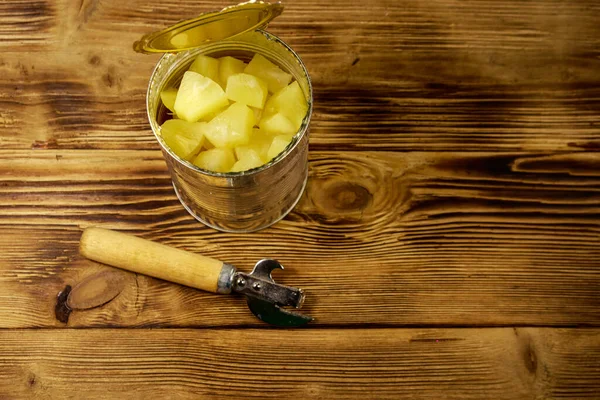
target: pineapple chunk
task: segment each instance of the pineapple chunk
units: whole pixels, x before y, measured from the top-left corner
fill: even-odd
[[[291,135],[295,134],[297,130],[289,119],[285,117],[282,113],[276,113],[276,114],[266,117],[260,120],[259,125],[260,129],[267,133],[274,135]]]
[[[230,106],[229,101],[228,104],[224,107],[210,113],[204,116],[201,120],[202,121],[209,122],[213,119],[218,115],[224,111]]]
[[[263,110],[258,108],[252,107],[250,107],[252,110],[254,114],[255,120],[255,124],[259,124],[258,123],[261,119],[263,111]]]
[[[189,122],[178,119],[172,119],[164,122],[160,129],[160,133],[167,146],[179,157],[188,161],[196,155],[201,148],[204,142],[204,133],[207,124],[199,122]]]
[[[272,115],[279,112],[291,121],[296,131],[299,129],[308,110],[306,99],[297,81],[295,81],[269,98],[264,107],[264,113],[267,115]]]
[[[216,147],[221,148],[232,148],[241,145],[248,144],[254,123],[254,114],[248,106],[238,103],[233,103],[224,111],[219,114],[208,123],[205,133],[206,138]]]
[[[160,94],[160,97],[162,102],[167,109],[172,112],[174,112],[174,106],[178,90],[175,88],[164,89]]]
[[[249,144],[235,147],[235,152],[237,160],[244,158],[244,154],[249,150],[252,150],[256,152],[264,163],[268,162],[270,160],[267,155],[269,149],[273,138],[270,135],[266,134],[259,129],[254,128],[252,132]]]
[[[256,53],[253,58],[245,68],[244,73],[250,74],[262,79],[267,83],[269,92],[274,94],[289,84],[292,78],[292,75],[286,72],[261,55]]]
[[[264,164],[263,160],[262,160],[257,152],[251,149],[247,149],[239,153],[240,157],[238,161],[233,165],[230,171],[233,172],[240,172],[259,167]]]
[[[267,155],[270,160],[278,156],[288,145],[291,142],[292,136],[286,135],[279,135],[274,137],[271,145],[268,151]]]
[[[203,55],[198,55],[194,61],[189,68],[189,70],[200,74],[218,83],[219,81],[219,60],[215,59],[215,58]]]
[[[213,145],[207,140],[205,140],[203,145],[203,149],[205,150],[209,150],[215,148],[214,145]]]
[[[228,79],[232,75],[237,74],[243,72],[246,64],[242,61],[233,57],[227,56],[219,59],[220,66],[219,67],[219,79],[225,89]]]
[[[178,116],[180,118],[190,122],[196,122],[208,114],[228,105],[228,100],[226,95],[222,88],[212,80],[197,73],[192,71],[186,71],[184,75],[178,91],[174,106],[174,110]]]
[[[229,99],[255,108],[262,109],[265,103],[268,92],[267,85],[263,80],[252,75],[242,73],[229,76],[226,85],[226,94]]]
[[[214,148],[212,149],[200,152],[197,157],[193,160],[193,164],[203,169],[215,172],[228,172],[235,163],[235,159],[232,149],[227,149]]]

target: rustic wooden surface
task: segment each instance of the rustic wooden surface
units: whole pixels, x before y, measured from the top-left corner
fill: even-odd
[[[221,234],[194,221],[183,209],[174,194],[163,158],[146,121],[144,102],[147,81],[158,57],[135,54],[131,46],[141,35],[190,16],[231,4],[212,1],[4,0],[0,10],[0,399],[245,398],[399,399],[404,398],[471,399],[600,398],[600,3],[591,0],[481,1],[437,0],[285,1],[286,11],[268,27],[300,53],[313,78],[315,102],[310,142],[310,180],[302,201],[288,217],[267,230],[251,234]],[[76,251],[81,230],[94,224],[229,261],[247,271],[262,256],[278,258],[287,268],[275,279],[307,290],[306,312],[317,319],[303,330],[272,329],[252,317],[241,298],[212,295],[84,260]],[[53,316],[57,292],[103,270],[121,274],[123,289],[112,301],[98,308],[74,312],[66,325]]]
[[[581,329],[526,328],[450,329],[366,329],[354,329],[351,335],[337,329],[288,331],[227,329],[129,330],[125,334],[120,330],[55,330],[53,334],[36,330],[16,330],[5,333],[0,344],[0,352],[8,358],[0,372],[0,378],[9,383],[14,397],[74,399],[89,398],[117,398],[190,399],[220,397],[237,398],[286,398],[393,399],[404,398],[499,399],[592,398],[598,395],[595,387],[586,382],[597,382],[600,378],[597,362],[600,352],[598,330]]]

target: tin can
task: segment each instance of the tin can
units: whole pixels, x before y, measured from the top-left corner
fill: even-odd
[[[282,8],[279,4],[258,3],[252,2],[228,8],[219,13],[208,14],[204,19],[214,18],[208,25],[204,22],[184,30],[171,28],[153,35],[160,38],[158,51],[152,47],[152,39],[145,42],[145,52],[165,51],[151,75],[147,95],[147,111],[151,128],[161,146],[170,174],[175,191],[184,208],[199,221],[217,230],[231,232],[251,232],[270,226],[286,216],[294,207],[301,197],[307,180],[309,125],[312,109],[312,89],[310,77],[299,56],[282,40],[260,28],[266,26],[264,22],[242,32],[232,32],[240,29],[240,19],[254,23],[265,16],[264,7],[271,7],[270,19],[280,13]],[[283,152],[266,164],[258,168],[236,173],[221,173],[204,170],[175,155],[161,138],[160,126],[166,117],[166,110],[160,100],[161,90],[178,85],[184,73],[199,54],[215,57],[231,56],[247,61],[256,53],[260,54],[292,75],[299,84],[307,100],[308,110],[299,130]],[[234,14],[233,20],[223,28],[223,14]],[[202,27],[202,33],[211,40],[191,36],[198,27]],[[248,14],[248,5],[264,13],[256,17]],[[138,51],[143,45],[137,42],[135,46]],[[180,48],[172,50],[173,43]],[[172,40],[165,40],[166,33]],[[194,21],[185,21],[177,26]],[[202,44],[197,46],[199,40]]]

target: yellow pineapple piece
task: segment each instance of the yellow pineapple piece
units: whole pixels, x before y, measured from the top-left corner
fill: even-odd
[[[194,157],[193,164],[203,169],[215,172],[229,172],[236,161],[232,150],[230,149],[213,148],[213,149],[200,152],[197,157]]]
[[[230,103],[228,101],[228,103],[226,106],[221,108],[206,115],[202,117],[201,121],[208,122],[209,122],[213,119],[218,115],[224,111],[229,107]]]
[[[260,157],[257,152],[252,149],[246,149],[240,153],[240,158],[231,168],[230,172],[240,172],[259,167],[264,164],[263,160]]]
[[[250,107],[252,110],[254,114],[255,120],[255,126],[260,121],[263,113],[263,110],[258,108],[252,107]]]
[[[295,134],[297,130],[289,119],[285,117],[282,113],[277,113],[270,116],[267,116],[261,119],[259,123],[259,126],[261,130],[272,135],[291,135]]]
[[[208,123],[205,135],[208,141],[217,148],[232,148],[241,145],[248,144],[254,123],[254,114],[248,106],[238,103],[232,103],[227,109],[216,116]]]
[[[293,136],[285,135],[279,135],[274,137],[270,147],[267,153],[268,158],[270,160],[278,156],[288,145],[291,141]]]
[[[252,130],[251,143],[253,147],[265,162],[267,162],[271,159],[268,156],[268,151],[272,143],[273,138],[274,137],[262,131],[261,129],[256,128]]]
[[[246,64],[242,61],[233,57],[227,56],[219,59],[220,66],[219,67],[219,79],[225,89],[228,79],[232,75],[244,72]]]
[[[269,92],[274,94],[289,84],[292,78],[292,75],[286,72],[260,54],[256,54],[245,68],[244,73],[250,74],[262,79],[267,83]]]
[[[164,122],[160,129],[160,134],[167,145],[178,157],[188,161],[196,155],[201,148],[204,142],[204,133],[207,124],[202,122],[189,122],[179,119],[172,119]]]
[[[243,156],[248,150],[252,150],[256,152],[264,163],[268,162],[270,160],[267,155],[269,149],[271,145],[273,137],[261,131],[260,129],[254,128],[252,132],[249,144],[235,147],[235,153],[238,160],[245,157]]]
[[[263,80],[252,75],[242,73],[229,76],[226,85],[226,94],[229,99],[243,104],[257,108],[262,109],[265,103],[268,92],[267,85]]]
[[[174,106],[178,90],[176,89],[178,88],[170,88],[164,90],[160,93],[160,97],[162,102],[167,109],[172,112],[174,112]]]
[[[195,122],[207,115],[215,111],[228,105],[228,100],[226,95],[222,88],[214,81],[202,75],[192,71],[185,72],[179,88],[174,106],[174,110],[178,117],[189,122]]]
[[[282,113],[287,119],[291,121],[296,132],[299,129],[308,110],[308,105],[305,97],[297,81],[295,81],[270,97],[266,103],[263,111],[264,115],[272,115],[276,113]]]
[[[194,61],[191,65],[188,70],[198,73],[218,83],[219,81],[219,60],[215,59],[215,58],[203,55],[198,55]]]

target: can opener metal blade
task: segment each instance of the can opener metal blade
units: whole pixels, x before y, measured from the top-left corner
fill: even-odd
[[[234,266],[212,258],[189,252],[119,232],[95,227],[84,229],[80,242],[79,250],[84,257],[119,268],[215,293],[227,294],[236,292],[246,296],[248,306],[253,314],[263,321],[276,326],[289,327],[301,326],[313,320],[311,317],[282,308],[286,307],[301,308],[306,294],[301,289],[278,284],[272,278],[271,271],[284,268],[277,260],[267,259],[260,260],[249,274],[238,271]]]

